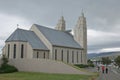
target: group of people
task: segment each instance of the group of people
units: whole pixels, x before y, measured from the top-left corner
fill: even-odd
[[[108,67],[105,67],[103,64],[101,67],[102,73],[104,73],[108,74]],[[98,71],[100,71],[100,66],[98,66]]]

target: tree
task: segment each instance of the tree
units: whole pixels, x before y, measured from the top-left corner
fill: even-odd
[[[115,60],[116,65],[120,68],[120,56],[118,56]]]
[[[102,63],[108,65],[111,63],[111,59],[108,58],[110,57],[102,57]]]
[[[3,55],[2,58],[2,65],[6,65],[8,62],[8,58],[5,57],[7,56]]]
[[[94,67],[94,64],[93,63],[90,59],[87,61],[88,65],[88,66],[93,67]]]
[[[93,64],[93,63],[90,59],[86,62],[88,62],[88,64]]]

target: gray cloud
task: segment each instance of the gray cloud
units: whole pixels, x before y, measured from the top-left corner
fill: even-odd
[[[12,33],[15,29],[15,25],[19,23],[20,25],[24,26],[29,29],[30,27],[33,23],[37,23],[41,25],[44,25],[52,27],[52,28],[56,26],[57,22],[61,15],[64,15],[66,22],[67,28],[70,29],[74,27],[77,21],[78,17],[79,16],[81,15],[81,11],[83,7],[85,15],[87,19],[88,30],[89,29],[97,31],[99,31],[95,33],[96,35],[97,36],[88,35],[88,47],[89,51],[95,50],[96,51],[100,49],[112,47],[120,47],[119,44],[120,39],[119,38],[120,36],[118,35],[116,37],[112,35],[105,35],[110,33],[117,34],[119,34],[120,27],[119,29],[120,23],[119,25],[120,19],[120,4],[119,6],[120,0],[79,0],[38,0],[0,0],[0,13],[7,15],[8,19],[5,17],[5,21],[1,20],[0,21],[0,28],[2,28],[3,29],[2,34],[7,34],[9,34],[8,35],[4,37],[4,35],[1,38],[1,34],[0,36],[0,40],[4,40],[8,37],[10,33]],[[98,33],[100,32],[104,32],[107,34],[104,34]],[[11,16],[12,17],[15,17],[15,19],[11,19]],[[8,28],[8,30],[7,31],[4,29]],[[90,32],[87,34],[91,34]],[[6,18],[7,19],[7,23],[6,20]],[[16,20],[19,19],[21,20]],[[13,27],[14,25],[14,29]],[[23,26],[22,28],[24,28]],[[1,33],[1,29],[0,31]],[[5,26],[7,27],[4,27]]]

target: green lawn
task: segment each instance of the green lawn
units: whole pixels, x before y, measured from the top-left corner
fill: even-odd
[[[14,73],[10,73],[4,74],[0,74],[0,80],[91,80],[89,79],[93,76],[85,75],[73,75],[69,74],[71,75],[67,74],[52,74],[42,73],[28,72],[18,72]]]

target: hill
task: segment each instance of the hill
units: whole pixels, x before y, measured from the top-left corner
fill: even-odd
[[[106,52],[94,53],[89,53],[88,56],[89,59],[96,57],[102,57],[109,56],[120,55],[120,51],[114,51],[112,52]]]

